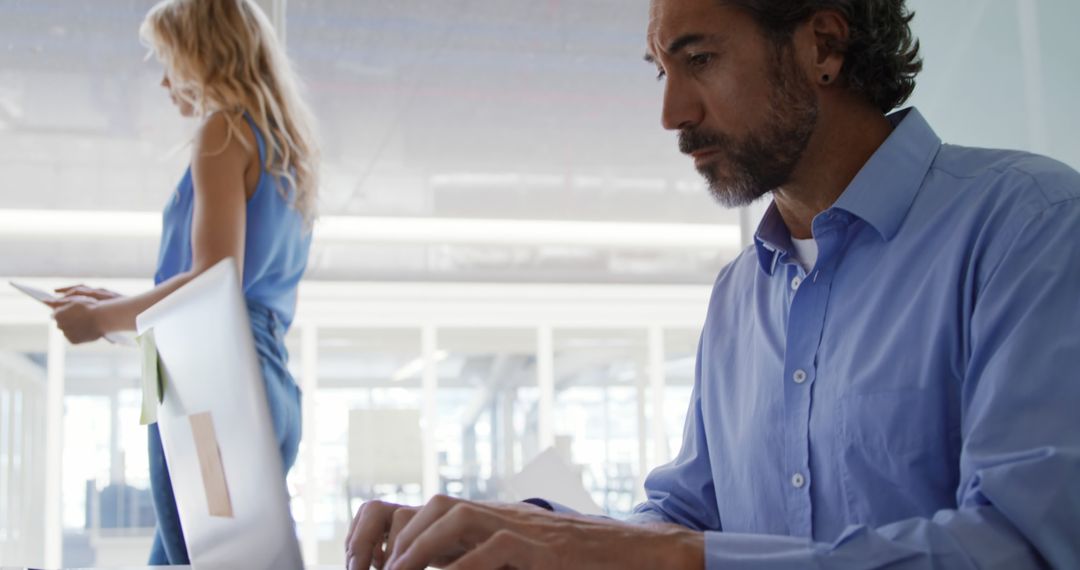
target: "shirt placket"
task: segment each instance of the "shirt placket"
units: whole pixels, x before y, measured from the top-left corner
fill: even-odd
[[[836,219],[830,214],[821,225],[815,221],[814,234],[820,250],[818,262],[807,275],[797,264],[790,264],[786,273],[787,286],[793,289],[787,329],[784,371],[785,433],[785,451],[787,523],[790,535],[813,538],[811,491],[813,476],[810,467],[810,417],[814,386],[818,378],[817,353],[822,334],[835,266],[845,233],[843,225],[832,222]]]

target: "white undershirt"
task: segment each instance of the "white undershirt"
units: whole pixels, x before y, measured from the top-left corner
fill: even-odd
[[[798,239],[792,238],[792,243],[794,247],[794,258],[807,273],[813,268],[817,260],[819,251],[816,242],[813,238],[809,239]]]

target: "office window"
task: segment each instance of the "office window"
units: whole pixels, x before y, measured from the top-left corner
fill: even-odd
[[[44,523],[41,508],[46,496],[42,476],[45,466],[45,409],[47,330],[43,325],[0,325],[0,558],[7,564],[28,564],[39,559],[43,543],[40,529]]]

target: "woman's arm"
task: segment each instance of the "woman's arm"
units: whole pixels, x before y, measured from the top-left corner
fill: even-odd
[[[223,113],[217,113],[207,118],[196,137],[193,145],[192,174],[194,193],[194,208],[192,224],[193,261],[190,271],[179,274],[140,295],[97,301],[83,297],[73,297],[56,304],[55,319],[70,341],[77,343],[94,340],[109,332],[135,329],[136,316],[223,259],[233,256],[242,276],[244,256],[247,192],[245,175],[253,160],[257,162],[254,145],[245,145],[241,138],[244,134],[234,131],[230,137],[228,121]]]

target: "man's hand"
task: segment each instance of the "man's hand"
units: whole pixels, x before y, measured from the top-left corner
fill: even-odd
[[[383,569],[397,536],[404,527],[420,509],[375,500],[364,503],[357,512],[350,526],[345,545],[347,570],[367,570],[372,565]]]
[[[438,495],[420,510],[377,502],[365,504],[354,519],[347,548],[351,570],[363,570],[370,562],[385,570],[421,570],[431,565],[455,570],[596,568],[622,569],[672,567],[697,569],[704,567],[704,535],[675,525],[640,526],[590,517],[555,514],[531,505],[475,503]]]

